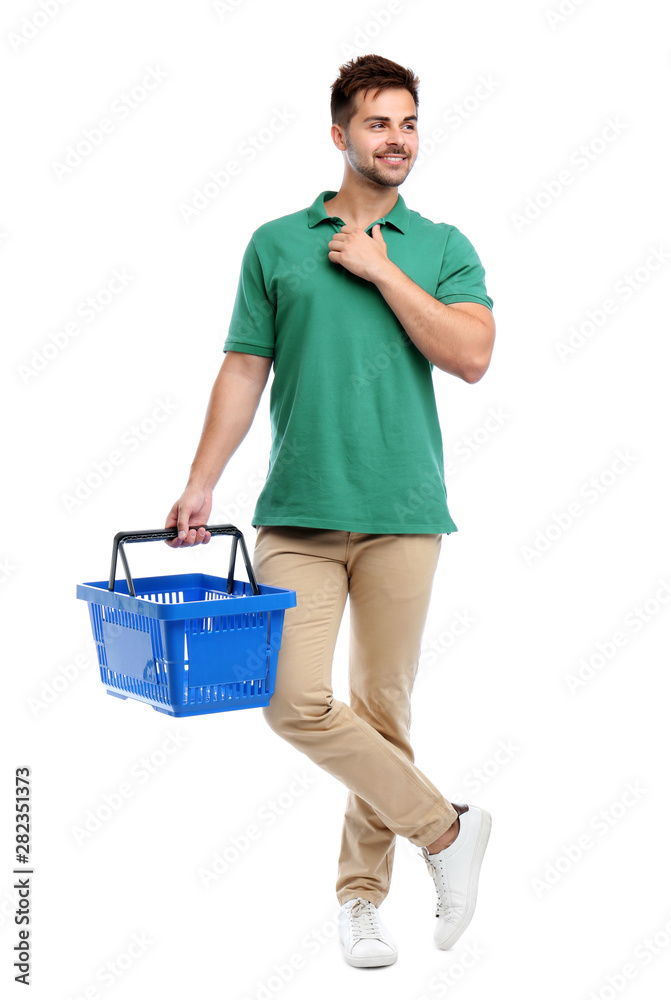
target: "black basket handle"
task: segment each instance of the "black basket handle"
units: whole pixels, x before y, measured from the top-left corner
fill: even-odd
[[[178,537],[178,529],[174,528],[138,531],[118,532],[114,538],[109,584],[109,591],[114,591],[118,556],[120,555],[128,586],[129,595],[135,597],[135,591],[124,547],[124,542],[137,542],[153,540],[169,540]],[[243,534],[237,527],[230,525],[224,525],[202,526],[213,535],[232,535],[232,542],[228,572],[227,593],[231,594],[233,590],[235,562],[236,558],[238,541],[240,542],[246,570],[254,595],[259,595],[260,591],[252,568]]]

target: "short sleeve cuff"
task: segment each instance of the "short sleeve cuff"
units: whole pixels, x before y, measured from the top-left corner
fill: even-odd
[[[493,309],[493,300],[489,297],[481,297],[470,294],[453,293],[453,294],[437,297],[438,301],[447,304],[462,302],[466,301],[479,303],[484,305],[491,310]]]
[[[226,339],[223,349],[224,352],[233,351],[267,357],[274,357],[274,350],[271,348],[258,346],[253,344],[235,340]]]

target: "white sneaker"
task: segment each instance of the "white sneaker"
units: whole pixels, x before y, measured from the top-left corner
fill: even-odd
[[[438,900],[436,914],[438,922],[434,930],[434,941],[437,947],[444,950],[449,949],[461,935],[472,919],[476,903],[479,872],[491,830],[491,815],[485,810],[475,806],[466,806],[459,816],[459,832],[453,843],[440,852],[430,855],[424,846],[421,851],[436,888]]]
[[[370,967],[391,965],[396,962],[398,954],[396,944],[382,923],[377,909],[373,903],[360,897],[346,902],[341,908],[338,919],[340,939],[343,946],[345,957],[349,964],[356,967]]]

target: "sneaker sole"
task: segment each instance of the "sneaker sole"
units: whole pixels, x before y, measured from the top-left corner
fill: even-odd
[[[366,956],[358,957],[345,955],[345,959],[351,966],[359,968],[367,968],[387,966],[394,964],[398,956],[398,952],[385,956]]]
[[[437,947],[442,950],[447,950],[453,945],[467,928],[471,921],[474,913],[477,899],[477,890],[480,870],[491,831],[491,813],[481,808],[481,824],[476,843],[469,875],[468,890],[468,905],[460,925],[453,929],[447,938],[434,937],[434,941]]]

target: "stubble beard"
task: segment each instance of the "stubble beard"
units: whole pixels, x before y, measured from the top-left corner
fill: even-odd
[[[378,167],[376,163],[368,164],[359,156],[354,146],[347,135],[345,135],[346,150],[350,164],[357,172],[371,181],[381,186],[395,187],[400,185],[407,177],[413,165],[407,152],[398,155],[406,155],[406,172],[401,176],[392,167],[389,172],[384,172],[384,167]]]

